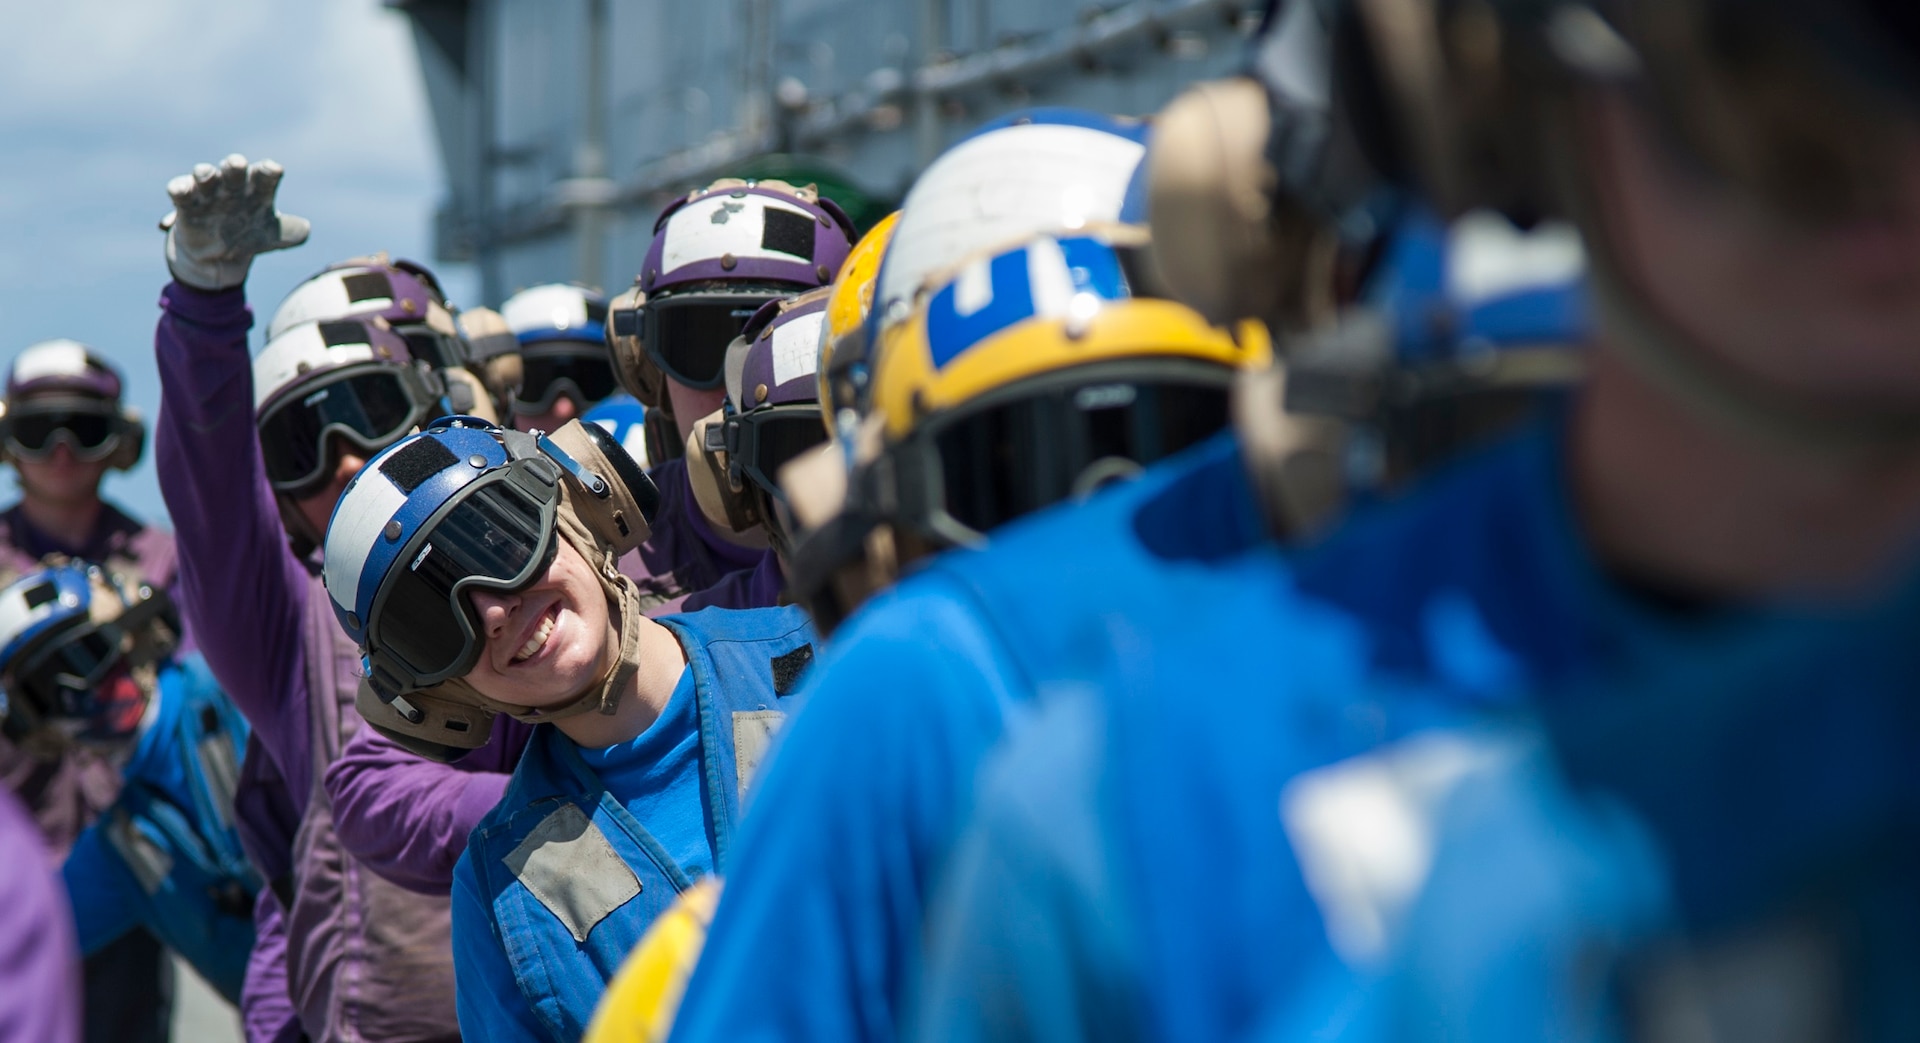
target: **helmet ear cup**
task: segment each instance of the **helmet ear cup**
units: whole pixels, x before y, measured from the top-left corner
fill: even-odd
[[[723,411],[717,411],[696,422],[688,438],[686,452],[688,480],[702,514],[715,527],[737,534],[751,533],[762,526],[754,507],[753,498],[744,487],[736,487],[732,479],[725,449],[718,444],[722,429]]]
[[[119,443],[106,460],[110,468],[124,472],[133,469],[143,455],[147,433],[143,418],[137,410],[124,407],[120,416],[123,426]]]
[[[666,376],[648,357],[642,335],[645,293],[636,285],[609,302],[605,329],[608,349],[618,378],[623,387],[647,408],[650,418],[655,410],[669,408]]]
[[[497,715],[492,711],[468,704],[444,699],[428,691],[408,693],[404,698],[422,717],[418,722],[410,720],[391,704],[381,700],[366,680],[362,679],[356,691],[355,708],[375,731],[411,752],[441,763],[450,763],[467,752],[485,745],[490,738]]]
[[[621,445],[600,426],[572,419],[550,434],[547,438],[586,469],[601,477],[610,486],[602,496],[574,481],[568,481],[569,504],[587,527],[612,546],[617,558],[647,541],[659,509],[659,490]]]
[[[1333,263],[1337,241],[1330,223],[1316,218],[1278,192],[1279,179],[1267,154],[1267,132],[1273,122],[1267,90],[1249,77],[1197,84],[1174,100],[1158,119],[1147,157],[1152,268],[1177,298],[1219,326],[1252,317],[1278,328],[1300,328],[1328,318],[1333,310]]]

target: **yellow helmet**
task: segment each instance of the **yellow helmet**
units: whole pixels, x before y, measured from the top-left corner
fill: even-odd
[[[882,333],[872,365],[869,401],[841,513],[795,550],[790,586],[815,614],[816,625],[829,629],[866,593],[893,580],[900,565],[948,546],[981,543],[992,529],[1034,510],[1083,495],[1209,437],[1228,424],[1230,387],[1238,371],[1270,364],[1273,348],[1264,327],[1248,321],[1229,332],[1211,326],[1196,312],[1172,301],[1131,297],[1121,247],[1101,236],[1039,235],[961,266],[921,296],[911,316]]]
[[[850,363],[859,357],[866,334],[866,323],[872,307],[880,265],[901,215],[896,209],[871,228],[853,248],[831,287],[818,361],[819,399],[830,436],[834,432],[837,409],[857,408],[859,379]]]
[[[708,876],[677,897],[673,905],[655,921],[624,960],[602,996],[582,1043],[662,1043],[667,1039],[687,983],[703,949],[707,931],[722,889],[717,877]]]

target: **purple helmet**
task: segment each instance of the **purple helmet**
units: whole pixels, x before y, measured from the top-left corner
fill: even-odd
[[[751,515],[778,537],[784,525],[777,508],[784,506],[785,497],[778,483],[779,471],[790,461],[828,440],[821,414],[816,373],[830,287],[823,287],[802,295],[768,303],[757,311],[729,351],[726,363],[727,398],[721,447],[725,450],[730,488],[750,498]]]
[[[651,297],[709,281],[748,282],[807,288],[828,284],[850,252],[854,235],[851,222],[839,206],[808,187],[796,189],[781,182],[754,182],[724,179],[669,206],[657,220],[640,278],[641,289]]]
[[[462,365],[468,360],[452,310],[428,270],[406,261],[390,262],[383,253],[334,264],[300,284],[280,303],[269,324],[266,337],[270,342],[290,329],[304,323],[350,317],[384,319],[392,329],[407,340],[413,356],[439,369]]]
[[[60,339],[38,343],[25,349],[13,362],[6,385],[6,400],[16,402],[24,396],[52,392],[86,395],[116,401],[121,397],[123,382],[118,370],[108,361],[84,345],[72,340]]]

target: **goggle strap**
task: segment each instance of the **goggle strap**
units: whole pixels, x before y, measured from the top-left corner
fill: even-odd
[[[536,438],[538,447],[570,474],[578,482],[598,499],[609,499],[612,489],[605,479],[581,464],[543,433]]]

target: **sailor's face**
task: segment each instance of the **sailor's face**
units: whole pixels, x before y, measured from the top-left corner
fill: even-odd
[[[1748,378],[1830,406],[1896,409],[1920,407],[1920,124],[1910,120],[1899,125],[1892,184],[1883,186],[1887,202],[1876,213],[1820,223],[1789,219],[1689,169],[1659,141],[1659,133],[1635,106],[1616,94],[1597,97],[1585,128],[1604,224],[1633,289],[1693,342]]]
[[[468,594],[480,617],[481,631],[486,643],[466,681],[479,693],[502,703],[530,708],[549,708],[563,704],[600,678],[612,643],[607,602],[602,587],[586,560],[565,539],[560,539],[553,563],[533,585],[512,594],[476,588]]]
[[[293,499],[293,505],[314,532],[324,534],[327,530],[332,513],[346,487],[365,465],[366,457],[343,443],[335,441],[334,469],[326,484],[310,495]]]

